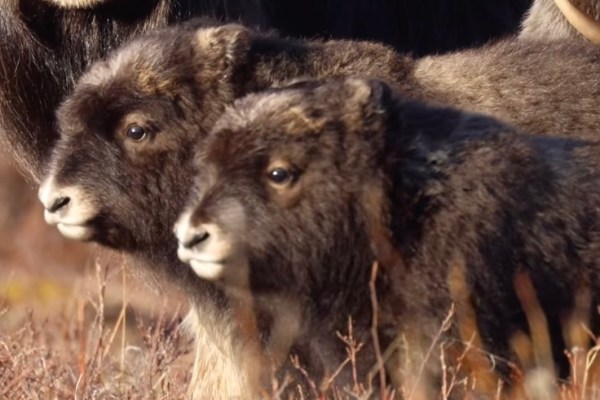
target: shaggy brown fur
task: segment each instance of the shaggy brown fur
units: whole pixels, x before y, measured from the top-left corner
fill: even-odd
[[[529,274],[547,321],[555,358],[566,373],[561,322],[574,310],[576,294],[584,288],[591,291],[591,302],[584,308],[593,313],[589,327],[598,334],[600,317],[595,311],[600,304],[600,212],[597,205],[600,200],[600,146],[593,142],[521,134],[491,118],[447,109],[433,108],[403,99],[382,82],[351,79],[302,83],[288,89],[272,90],[241,99],[220,118],[206,143],[198,147],[196,186],[188,208],[177,226],[181,252],[199,274],[218,263],[223,272],[215,277],[225,282],[243,272],[234,261],[246,257],[250,267],[250,285],[261,306],[268,309],[269,302],[261,303],[260,297],[272,298],[279,294],[296,301],[303,328],[296,341],[305,346],[344,327],[346,315],[352,314],[363,338],[370,319],[368,236],[382,267],[380,295],[390,317],[380,331],[384,343],[388,343],[398,331],[405,333],[414,349],[427,349],[454,300],[459,318],[474,311],[481,344],[497,358],[494,364],[500,375],[509,380],[508,360],[516,361],[509,342],[516,332],[528,332],[528,323],[512,282],[520,271]],[[472,339],[456,326],[444,335],[448,346]]]

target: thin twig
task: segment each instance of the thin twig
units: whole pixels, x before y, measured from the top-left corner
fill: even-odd
[[[427,363],[432,354],[435,347],[444,332],[448,330],[455,312],[455,307],[453,302],[446,317],[442,323],[431,344],[420,367],[415,381],[411,389],[410,395],[408,397],[409,400],[412,399],[415,393],[425,369]]]
[[[382,400],[386,398],[386,383],[385,368],[380,346],[378,332],[378,303],[376,291],[376,281],[378,270],[378,263],[376,260],[372,266],[371,275],[369,285],[370,295],[372,310],[372,316],[371,333],[377,364],[379,371],[380,391],[380,395]]]
[[[320,398],[318,389],[317,388],[314,382],[309,376],[308,372],[300,365],[300,362],[298,356],[292,354],[291,359],[292,365],[304,376],[310,387],[313,393],[315,399],[319,399]]]

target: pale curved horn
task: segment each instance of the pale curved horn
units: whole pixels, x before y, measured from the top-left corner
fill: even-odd
[[[91,8],[104,3],[109,2],[106,0],[43,0],[56,5],[62,8],[73,9],[87,8]]]
[[[574,5],[568,0],[555,0],[555,3],[571,25],[585,37],[590,41],[596,44],[600,44],[600,23],[587,15]]]

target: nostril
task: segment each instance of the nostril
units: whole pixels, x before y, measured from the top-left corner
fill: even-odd
[[[59,210],[64,207],[70,202],[70,198],[68,197],[58,197],[54,202],[47,210],[52,213],[53,213]]]
[[[209,236],[209,232],[201,232],[196,234],[191,238],[191,239],[183,243],[183,247],[190,249],[206,240]]]

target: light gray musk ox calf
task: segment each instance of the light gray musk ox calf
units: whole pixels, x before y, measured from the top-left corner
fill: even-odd
[[[45,218],[69,238],[94,241],[124,252],[156,272],[157,280],[167,276],[187,292],[193,304],[198,355],[193,385],[196,397],[252,396],[251,368],[245,368],[244,363],[253,363],[240,355],[245,343],[237,339],[226,295],[213,285],[202,281],[176,257],[177,243],[172,234],[173,225],[184,204],[195,173],[192,161],[193,148],[201,143],[227,104],[244,93],[265,88],[288,79],[304,76],[332,76],[348,74],[362,74],[388,79],[396,77],[398,65],[392,50],[380,44],[344,41],[303,43],[259,34],[237,25],[200,29],[191,23],[184,26],[163,30],[133,41],[92,68],[80,79],[73,94],[60,106],[58,117],[60,136],[38,195],[46,208]]]
[[[180,256],[199,275],[234,286],[247,279],[255,299],[259,321],[278,297],[293,305],[300,320],[296,341],[300,349],[310,349],[312,340],[345,328],[347,314],[353,314],[357,338],[368,337],[371,309],[369,286],[372,257],[381,263],[377,287],[381,308],[379,338],[384,349],[400,331],[408,340],[409,349],[429,347],[454,301],[458,322],[477,321],[471,332],[458,323],[443,335],[448,353],[464,342],[480,343],[484,351],[492,354],[496,371],[503,379],[511,379],[510,362],[518,363],[510,345],[515,334],[529,332],[527,317],[513,282],[523,272],[529,276],[544,314],[556,361],[565,368],[562,322],[575,311],[576,293],[589,291],[585,309],[594,311],[586,322],[596,334],[600,327],[597,308],[600,303],[600,149],[599,144],[568,138],[526,135],[489,117],[415,103],[395,93],[383,82],[348,78],[297,83],[288,88],[274,89],[240,99],[224,113],[205,142],[198,146],[194,191],[176,226]],[[413,369],[423,361],[415,357]],[[432,363],[439,363],[439,356],[433,355]]]
[[[135,39],[86,72],[58,112],[58,125],[61,137],[55,148],[39,193],[46,210],[46,219],[69,238],[94,241],[129,254],[162,277],[169,276],[192,297],[202,325],[198,327],[199,346],[214,339],[225,340],[212,355],[205,351],[206,362],[216,366],[214,371],[236,370],[237,376],[244,376],[233,357],[221,357],[222,348],[235,353],[228,335],[214,335],[230,326],[221,291],[202,282],[176,258],[177,244],[170,232],[187,196],[193,175],[192,146],[199,146],[225,107],[237,97],[297,78],[354,75],[370,76],[396,82],[402,92],[415,97],[493,113],[535,132],[565,132],[578,136],[595,137],[600,115],[595,112],[600,78],[595,47],[558,44],[538,47],[506,42],[477,51],[460,53],[450,56],[417,60],[397,54],[387,46],[365,42],[337,41],[294,41],[258,33],[238,25],[202,28],[194,21]],[[224,375],[215,385],[215,393],[240,393],[243,379],[230,379]],[[213,355],[224,363],[209,361]],[[212,387],[206,382],[200,390]]]

